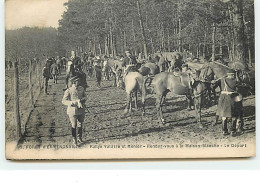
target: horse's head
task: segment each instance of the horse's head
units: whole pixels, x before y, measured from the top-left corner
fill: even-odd
[[[199,70],[200,74],[199,72],[199,77],[200,81],[208,81],[208,82],[214,79],[214,72],[211,67],[207,64],[206,64]]]

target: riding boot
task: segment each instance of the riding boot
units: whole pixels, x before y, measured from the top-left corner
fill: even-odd
[[[82,127],[78,127],[77,139],[77,143],[80,144],[82,143]]]
[[[231,135],[234,136],[236,135],[236,127],[237,119],[233,119],[235,120],[232,120]]]
[[[227,120],[222,120],[222,129],[223,135],[228,135],[229,133],[228,134],[227,121],[229,120],[225,119]]]
[[[236,127],[237,125],[237,133],[242,134],[244,131],[243,126],[244,124],[242,120],[238,120],[237,123]]]
[[[72,128],[72,134],[73,140],[73,144],[77,145],[76,132],[76,128]]]

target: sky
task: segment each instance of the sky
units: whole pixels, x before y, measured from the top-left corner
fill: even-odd
[[[69,0],[6,0],[5,3],[5,28],[8,29],[15,29],[20,28],[25,26],[32,27],[53,27],[57,28],[58,26],[58,20],[62,18],[61,17],[64,11],[65,11],[65,7],[63,5],[64,3],[68,1]]]

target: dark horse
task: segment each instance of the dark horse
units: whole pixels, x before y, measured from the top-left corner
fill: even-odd
[[[197,122],[198,123],[200,127],[202,127],[201,120],[201,108],[202,96],[206,92],[207,88],[206,89],[205,83],[198,81],[194,81],[194,79],[190,74],[184,73],[179,74],[181,75],[176,76],[175,74],[168,72],[163,72],[156,75],[155,76],[152,82],[153,89],[156,95],[156,105],[158,117],[161,123],[165,125],[165,121],[163,115],[162,108],[163,102],[166,97],[167,93],[171,92],[176,95],[181,95],[186,97],[188,101],[188,108],[192,107],[191,106],[191,103],[194,97],[194,102],[196,114]]]

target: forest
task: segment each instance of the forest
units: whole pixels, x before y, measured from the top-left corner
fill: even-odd
[[[60,25],[58,29],[59,36],[67,50],[75,50],[79,52],[86,51],[92,51],[97,55],[102,54],[111,55],[123,54],[125,50],[131,50],[136,56],[140,51],[147,57],[148,54],[160,51],[189,50],[195,56],[212,57],[212,50],[215,54],[223,54],[232,60],[235,56],[235,51],[240,50],[241,40],[244,53],[243,58],[251,64],[254,51],[254,4],[253,0],[232,0],[228,1],[214,0],[86,0],[71,0],[66,3],[67,9],[60,21]],[[236,17],[238,12],[243,16]],[[239,31],[238,25],[242,28]]]
[[[65,55],[69,55],[71,50],[75,51],[79,55],[84,52],[92,52],[96,55],[102,55],[102,54],[114,56],[124,54],[124,51],[129,50],[136,55],[142,52],[145,58],[150,54],[159,51],[188,51],[192,53],[194,57],[215,58],[219,53],[232,61],[237,55],[245,62],[251,64],[254,60],[254,0],[70,0],[63,5],[67,7],[60,21],[58,29],[52,28],[23,28],[16,30],[6,30],[6,58],[10,59],[14,59],[18,57],[24,57]]]

